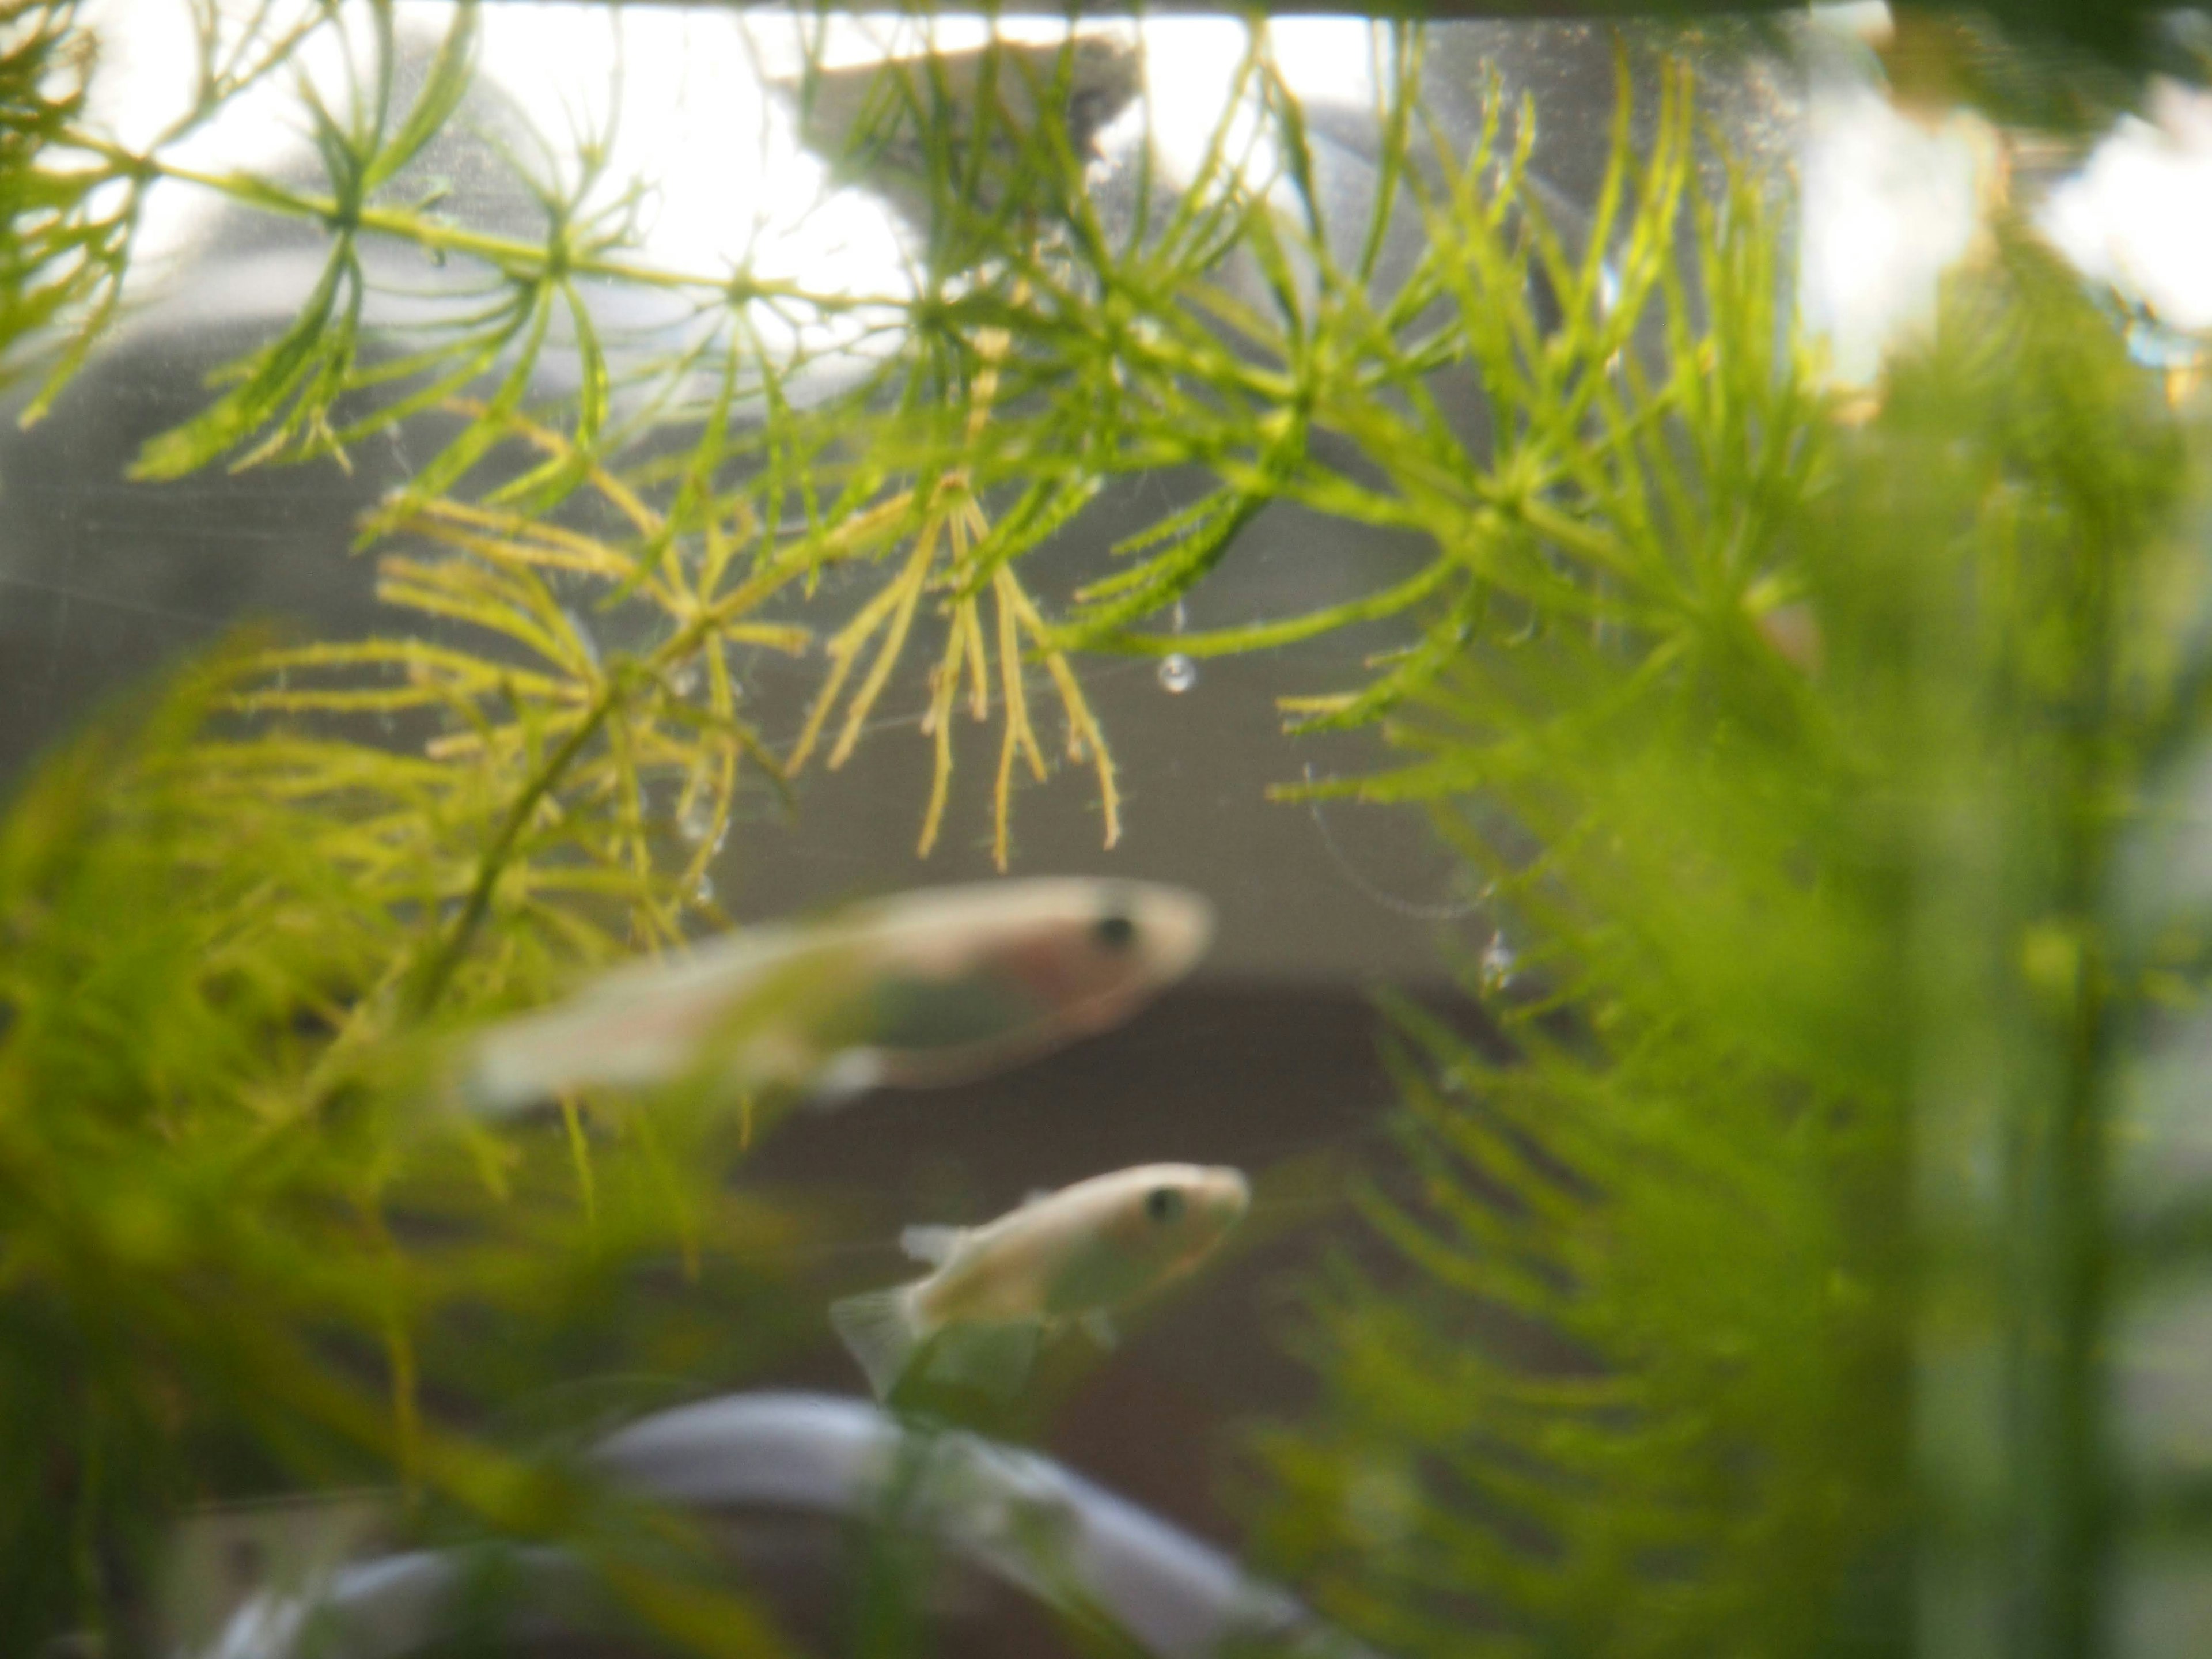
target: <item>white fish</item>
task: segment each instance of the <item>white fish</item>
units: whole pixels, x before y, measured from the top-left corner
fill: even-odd
[[[888,1397],[922,1349],[949,1332],[1010,1336],[1013,1341],[968,1343],[932,1364],[1004,1393],[1018,1383],[1039,1334],[1070,1322],[1081,1322],[1103,1342],[1111,1340],[1110,1310],[1193,1268],[1216,1248],[1249,1207],[1249,1182],[1236,1169],[1162,1163],[1125,1169],[1038,1196],[995,1221],[976,1228],[915,1227],[901,1236],[906,1252],[936,1269],[915,1282],[842,1299],[830,1308],[831,1322],[880,1397]]]
[[[878,1085],[936,1086],[981,1076],[1120,1023],[1196,962],[1212,937],[1212,908],[1196,893],[1148,884],[1086,878],[1039,878],[925,890],[856,907],[824,919],[738,929],[673,957],[631,964],[605,975],[563,1003],[497,1024],[474,1039],[465,1066],[463,1097],[475,1111],[496,1117],[585,1088],[641,1089],[696,1079],[735,1091],[785,1086],[836,1099]]]

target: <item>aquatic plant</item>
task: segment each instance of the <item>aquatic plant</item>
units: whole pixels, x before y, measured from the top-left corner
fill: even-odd
[[[2106,1179],[2134,1056],[2170,1007],[2197,1006],[2203,937],[2140,848],[2179,810],[2175,769],[2203,745],[2201,550],[2179,513],[2203,489],[2161,378],[2135,365],[2110,318],[2025,225],[2002,208],[1926,333],[1891,362],[1872,418],[1848,423],[1760,296],[1775,293],[1774,217],[1741,179],[1701,200],[1656,326],[1607,369],[1578,544],[1604,544],[1603,580],[1527,592],[1517,630],[1474,633],[1386,719],[1406,766],[1329,790],[1423,804],[1492,892],[1516,954],[1510,975],[1471,962],[1465,980],[1504,1036],[1502,1050],[1412,1005],[1394,1010],[1406,1179],[1376,1179],[1363,1204],[1393,1266],[1344,1264],[1311,1294],[1305,1338],[1326,1393],[1311,1420],[1261,1439],[1274,1481],[1256,1519],[1335,1614],[1395,1653],[1735,1655],[1945,1650],[1946,1632],[2004,1653],[2100,1651],[2130,1517],[2172,1511],[2163,1487],[2130,1490],[2112,1460],[2116,1297],[2138,1279]]]
[[[456,222],[421,161],[470,97],[475,14],[465,6],[408,92],[390,6],[206,12],[198,123],[330,30],[354,46],[346,85],[301,93],[322,182],[210,174],[81,130],[76,14],[58,0],[10,10],[0,178],[25,182],[0,250],[0,351],[59,341],[43,410],[114,316],[142,193],[185,186],[322,229],[326,260],[299,314],[137,460],[149,482],[217,465],[331,465],[387,428],[435,435],[435,453],[362,527],[396,622],[385,637],[243,646],[49,759],[0,830],[1,1359],[12,1408],[0,1441],[0,1644],[13,1651],[129,1608],[149,1533],[172,1505],[248,1471],[393,1473],[483,1525],[580,1542],[660,1629],[708,1652],[763,1651],[772,1638],[666,1534],[490,1446],[467,1406],[555,1373],[593,1310],[611,1347],[701,1343],[700,1314],[641,1333],[609,1308],[622,1274],[673,1253],[745,1312],[719,1358],[740,1369],[780,1328],[761,1267],[781,1224],[718,1188],[744,1132],[696,1100],[645,1115],[569,1102],[562,1136],[490,1134],[428,1111],[443,1038],[597,959],[670,945],[715,909],[702,879],[748,787],[803,799],[801,768],[848,757],[907,652],[933,649],[921,851],[942,834],[962,709],[997,725],[992,834],[1007,863],[1017,776],[1049,773],[1029,669],[1039,665],[1112,842],[1121,801],[1078,653],[1249,653],[1396,618],[1406,635],[1360,684],[1293,702],[1294,729],[1381,726],[1406,767],[1286,789],[1425,807],[1489,886],[1515,960],[1469,973],[1510,1053],[1407,1005],[1395,1011],[1407,1195],[1386,1170],[1364,1206],[1392,1260],[1340,1267],[1310,1297],[1321,1409],[1265,1437],[1257,1533],[1331,1613],[1389,1650],[1665,1654],[1898,1650],[1907,1564],[2052,1563],[2018,1618],[2086,1651],[2117,1508],[2094,1410],[2111,1243],[2100,1171],[2124,1041],[2157,1000],[2194,995],[2195,935],[2114,920],[2111,873],[2203,720],[2185,551],[2165,532],[2186,477],[2177,426],[2071,277],[2004,218],[1863,425],[1848,424],[1788,313],[1778,191],[1700,131],[1686,70],[1625,51],[1609,169],[1587,223],[1552,209],[1530,179],[1536,112],[1491,98],[1474,144],[1456,147],[1423,109],[1419,33],[1377,32],[1373,188],[1361,222],[1331,219],[1306,118],[1256,28],[1226,117],[1190,182],[1170,192],[1140,152],[1126,215],[1085,191],[1075,52],[908,64],[856,103],[845,161],[917,169],[929,222],[903,290],[864,295],[651,263],[602,132],[518,167],[543,221],[535,240]],[[1415,574],[1313,613],[1167,637],[1147,631],[1279,502],[1423,539]],[[1055,615],[1020,572],[1114,477],[1179,465],[1212,481]],[[744,718],[732,664],[827,639],[805,732],[779,756]],[[1909,1407],[2001,1420],[1998,1448],[1961,1474],[1911,1445]],[[413,323],[373,322],[379,256],[401,249],[443,277]],[[653,327],[615,338],[595,295],[655,299]],[[830,352],[866,357],[855,384],[793,392]],[[866,592],[828,622],[825,574]]]

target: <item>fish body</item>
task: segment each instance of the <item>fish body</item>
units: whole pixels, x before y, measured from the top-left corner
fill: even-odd
[[[1120,1170],[1036,1198],[990,1224],[972,1229],[910,1228],[902,1240],[908,1253],[933,1264],[934,1272],[911,1283],[845,1299],[830,1309],[833,1325],[881,1398],[890,1394],[923,1348],[950,1331],[997,1330],[1016,1339],[973,1348],[981,1360],[965,1368],[969,1379],[1003,1391],[1018,1381],[1036,1335],[1069,1323],[1083,1322],[1104,1337],[1112,1310],[1194,1268],[1217,1247],[1249,1207],[1249,1185],[1241,1171],[1225,1167],[1160,1163]]]
[[[1048,878],[926,890],[855,907],[830,918],[738,929],[672,958],[635,963],[605,975],[562,1003],[496,1025],[474,1039],[465,1069],[464,1099],[479,1114],[499,1117],[580,1089],[642,1089],[696,1079],[735,1091],[783,1087],[840,1098],[876,1085],[935,1086],[974,1079],[1118,1024],[1194,964],[1212,937],[1212,909],[1197,894],[1146,883]]]

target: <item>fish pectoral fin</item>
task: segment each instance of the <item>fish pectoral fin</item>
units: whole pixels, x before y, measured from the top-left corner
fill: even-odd
[[[933,1266],[939,1266],[949,1261],[965,1235],[966,1229],[948,1225],[920,1224],[906,1227],[899,1236],[900,1249],[912,1260]]]
[[[927,1335],[912,1297],[913,1285],[901,1285],[844,1298],[832,1304],[829,1311],[831,1326],[864,1371],[877,1398],[887,1399],[906,1372]]]
[[[1034,1364],[1042,1335],[1042,1325],[1034,1320],[1019,1322],[966,1324],[947,1328],[933,1346],[924,1374],[931,1380],[969,1386],[1004,1400],[1019,1391]]]
[[[1077,1322],[1093,1343],[1101,1349],[1110,1350],[1117,1346],[1120,1340],[1120,1332],[1110,1314],[1103,1309],[1095,1309],[1081,1316]]]

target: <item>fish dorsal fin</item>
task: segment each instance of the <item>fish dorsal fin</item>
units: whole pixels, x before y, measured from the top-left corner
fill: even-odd
[[[932,1266],[941,1266],[950,1259],[965,1236],[966,1230],[957,1226],[925,1224],[907,1227],[900,1235],[900,1248],[910,1259]]]

